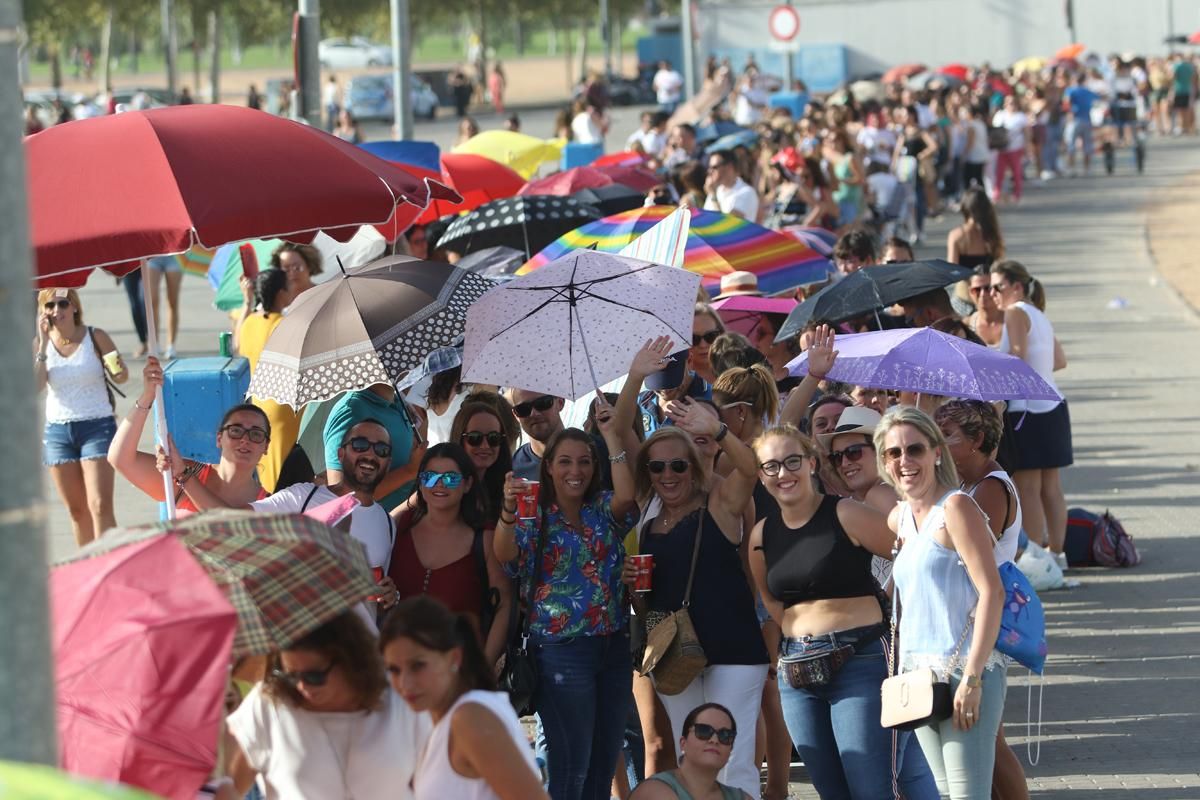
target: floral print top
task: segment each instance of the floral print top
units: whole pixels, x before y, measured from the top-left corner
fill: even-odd
[[[614,519],[611,505],[612,491],[602,491],[581,509],[581,531],[567,523],[556,504],[545,510],[547,535],[530,625],[531,636],[536,639],[554,641],[580,636],[606,635],[624,630],[628,620],[628,610],[620,577],[625,554],[623,537],[637,522],[636,508],[620,520]],[[528,596],[537,549],[540,519],[518,521],[515,531],[516,543],[520,553],[517,559],[505,565],[506,573],[518,579],[522,600]]]

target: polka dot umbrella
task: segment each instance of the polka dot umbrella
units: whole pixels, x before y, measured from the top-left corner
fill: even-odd
[[[487,203],[454,220],[438,240],[435,246],[465,255],[488,247],[505,246],[526,252],[527,256],[538,252],[562,235],[602,216],[599,210],[570,197],[542,195],[527,195],[500,199]]]

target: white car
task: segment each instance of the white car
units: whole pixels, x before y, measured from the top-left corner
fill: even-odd
[[[381,66],[390,66],[392,62],[392,55],[390,46],[377,45],[362,37],[355,37],[351,39],[333,38],[324,40],[319,43],[318,52],[320,65],[325,69],[336,69]]]

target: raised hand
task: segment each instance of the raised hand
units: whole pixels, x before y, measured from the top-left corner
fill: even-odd
[[[822,381],[834,365],[838,352],[834,350],[835,334],[832,328],[827,325],[820,325],[813,331],[807,351],[808,357],[808,368],[809,374]]]
[[[716,436],[721,430],[721,421],[716,411],[706,404],[693,402],[690,398],[685,397],[678,400],[673,400],[668,403],[665,410],[672,423],[684,431],[694,436],[699,435]]]
[[[662,336],[652,340],[648,340],[635,354],[630,367],[629,374],[632,378],[640,380],[651,374],[661,371],[669,365],[670,361],[669,356],[672,351],[673,341],[669,336]]]

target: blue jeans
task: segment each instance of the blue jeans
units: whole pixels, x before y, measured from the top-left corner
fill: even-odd
[[[822,800],[853,800],[895,797],[902,777],[901,762],[911,762],[903,791],[906,800],[938,800],[937,790],[930,773],[913,757],[906,758],[905,748],[911,737],[882,727],[880,723],[881,704],[880,687],[888,672],[884,643],[877,639],[861,644],[857,653],[826,685],[804,689],[793,689],[780,673],[779,687],[786,726]],[[822,652],[834,648],[835,634],[806,640],[785,638],[781,647],[781,655]]]
[[[1057,173],[1059,165],[1059,149],[1062,143],[1063,125],[1061,119],[1058,123],[1046,123],[1046,138],[1042,152],[1043,168]]]
[[[534,697],[534,705],[542,721],[547,743],[549,794],[552,800],[609,800],[611,783],[622,744],[628,710],[632,697],[632,667],[628,629],[608,636],[581,636],[558,641],[540,641],[535,643],[540,685]]]
[[[978,721],[968,732],[955,729],[952,719],[918,728],[915,732],[921,748],[935,776],[939,790],[953,800],[990,800],[995,754],[996,737],[1002,717],[1006,688],[1006,674],[1003,668],[984,669],[982,680],[982,694]],[[956,692],[962,675],[958,673],[950,676],[951,691]]]

